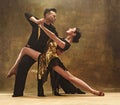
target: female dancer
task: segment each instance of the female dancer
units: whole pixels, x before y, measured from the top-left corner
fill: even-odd
[[[76,28],[71,28],[66,31],[67,37],[64,39],[59,38],[54,35],[54,33],[53,33],[46,28],[41,24],[40,26],[45,33],[46,31],[46,34],[55,42],[50,43],[48,49],[46,53],[46,58],[45,56],[47,63],[46,67],[47,66],[50,66],[54,70],[66,79],[77,86],[82,88],[87,91],[95,95],[100,96],[104,96],[104,93],[100,91],[96,90],[92,88],[86,83],[82,80],[72,75],[65,67],[61,61],[58,56],[64,51],[68,49],[69,48],[71,44],[69,43],[75,42],[79,42],[79,37],[80,39],[81,35],[78,29]],[[8,72],[8,77],[9,77],[16,73],[16,69],[22,57],[25,55],[31,56],[33,59],[37,61],[39,56],[41,55],[41,53],[29,48],[25,47],[24,46],[21,51],[14,65],[11,69],[9,73]]]

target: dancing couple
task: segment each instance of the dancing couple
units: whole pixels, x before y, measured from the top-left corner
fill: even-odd
[[[59,57],[63,52],[67,50],[71,47],[71,43],[75,43],[79,42],[79,40],[81,36],[81,34],[78,28],[77,27],[71,28],[69,28],[66,32],[66,37],[64,38],[58,37],[58,36],[53,30],[46,26],[46,19],[44,18],[39,20],[39,21],[35,18],[31,16],[30,15],[32,22],[33,20],[36,24],[37,22],[37,27],[40,27],[41,31],[47,35],[44,37],[49,37],[46,44],[42,48],[43,50],[41,51],[37,49],[34,49],[30,47],[23,47],[19,54],[19,55],[15,63],[8,73],[8,77],[10,77],[15,74],[17,77],[18,73],[19,73],[17,68],[19,67],[20,63],[24,56],[28,56],[32,58],[35,61],[33,62],[38,61],[38,70],[39,68],[38,76],[39,80],[45,81],[41,79],[45,77],[44,73],[45,74],[48,71],[54,71],[58,73],[61,76],[79,88],[81,88],[95,95],[100,96],[104,96],[104,93],[100,91],[94,89],[90,87],[87,83],[71,74],[68,70],[64,65],[60,58]],[[49,15],[49,19],[55,19],[56,15],[55,14],[50,17]],[[55,13],[54,11],[50,11],[50,12]],[[44,40],[41,40],[41,44],[43,41]],[[48,15],[50,14],[49,12]],[[41,37],[42,33],[40,36]]]

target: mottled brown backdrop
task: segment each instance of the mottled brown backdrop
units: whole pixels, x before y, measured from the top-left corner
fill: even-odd
[[[0,91],[12,91],[14,84],[14,76],[10,79],[6,79],[6,75],[10,68],[12,66],[16,59],[20,50],[26,43],[30,34],[31,30],[30,26],[24,17],[24,12],[29,12],[40,18],[42,17],[43,11],[46,8],[50,7],[54,7],[58,9],[57,20],[55,24],[60,36],[65,36],[64,31],[69,27],[73,27],[75,26],[80,27],[82,34],[79,44],[73,44],[70,50],[64,53],[62,56],[63,61],[70,71],[77,76],[81,78],[87,82],[92,86],[98,88],[106,90],[119,90],[120,86],[120,1],[118,0],[2,0],[0,4]],[[25,89],[30,92],[36,90],[36,74],[32,72],[29,72]],[[34,64],[30,71],[36,68],[36,64]],[[49,87],[49,82],[45,84]]]

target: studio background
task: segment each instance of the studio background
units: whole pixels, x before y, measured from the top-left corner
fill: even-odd
[[[120,0],[5,0],[0,2],[0,91],[8,91],[12,92],[14,85],[14,76],[8,80],[6,77],[7,73],[14,63],[21,49],[26,43],[28,39],[31,32],[31,27],[25,18],[24,15],[25,12],[29,12],[38,17],[41,18],[43,17],[43,11],[45,8],[54,7],[57,9],[57,19],[55,25],[58,32],[60,36],[65,37],[65,30],[71,27],[79,27],[82,33],[82,36],[78,44],[72,44],[71,49],[64,53],[61,57],[64,63],[71,73],[84,80],[93,87],[107,91],[120,91],[120,33]],[[36,74],[31,72],[37,68],[35,63],[32,67],[28,74],[26,83],[25,92],[36,92],[37,86]],[[45,86],[46,91],[50,91],[50,84],[48,81]]]

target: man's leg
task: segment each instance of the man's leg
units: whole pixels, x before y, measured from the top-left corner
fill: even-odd
[[[37,80],[38,84],[37,86],[38,96],[44,96],[44,92],[43,85],[44,83],[42,79],[39,79]]]
[[[37,86],[38,96],[44,96],[44,92],[43,85],[47,80],[49,72],[50,71],[46,70],[43,72],[45,73],[41,75],[40,73],[42,69],[43,65],[41,64],[44,63],[40,61],[41,58],[42,60],[41,55],[39,55],[38,60],[37,71],[38,69],[37,74],[37,84],[38,82]]]
[[[25,85],[27,74],[30,68],[34,63],[35,61],[31,58],[28,56],[24,56],[19,64],[17,71],[17,75],[16,73],[14,88],[13,97],[23,96],[23,92],[24,92]]]
[[[64,91],[66,94],[75,94],[76,93],[81,94],[85,94],[85,92],[84,92],[78,88],[76,87],[71,83],[67,80],[65,79],[61,76],[61,78],[59,82],[59,83],[61,87]]]
[[[48,70],[49,68],[50,73],[51,83],[52,91],[53,95],[57,96],[61,96],[61,94],[59,94],[59,87],[60,83],[59,85],[60,78],[61,79],[59,74],[53,70],[51,70],[53,69],[49,67]]]
[[[76,93],[81,94],[85,94],[85,92],[84,92],[78,88],[76,87],[71,83],[67,80],[63,78],[63,77],[53,70],[52,69],[50,66],[49,68],[51,80],[52,91],[54,95],[59,96],[61,96],[61,94],[59,94],[59,86],[62,88],[66,95],[67,94],[75,94]]]

